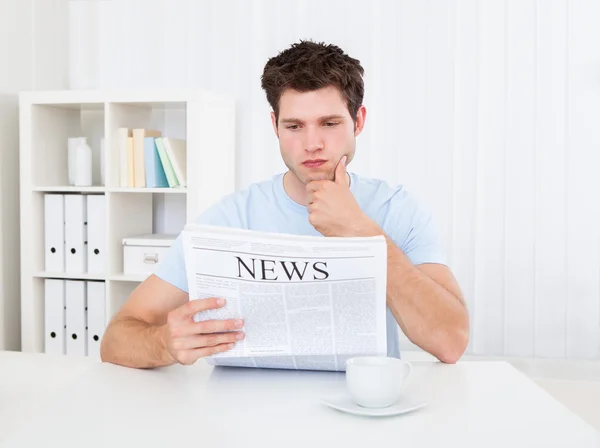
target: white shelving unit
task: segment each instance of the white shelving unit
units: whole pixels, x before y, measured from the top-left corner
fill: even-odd
[[[151,233],[178,233],[186,223],[194,220],[199,213],[235,189],[235,101],[231,98],[208,91],[41,91],[20,93],[20,198],[21,242],[21,326],[22,350],[28,352],[44,352],[44,278],[55,278],[105,281],[106,322],[117,312],[144,276],[123,275],[123,238]],[[106,196],[106,264],[104,274],[51,273],[45,271],[44,236],[44,193],[82,194],[86,195],[99,194]],[[119,158],[116,136],[118,127],[158,129],[166,136],[187,139],[187,188],[124,188],[119,186]],[[67,138],[84,135],[94,150],[94,186],[79,188],[68,185]],[[105,137],[105,185],[100,185],[100,140]]]

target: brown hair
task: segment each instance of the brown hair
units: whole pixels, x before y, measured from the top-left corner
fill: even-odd
[[[365,71],[358,60],[350,57],[335,45],[302,40],[267,61],[261,79],[261,87],[265,90],[267,99],[275,114],[277,121],[279,117],[279,100],[285,90],[289,88],[302,92],[314,90],[330,86],[337,87],[346,100],[348,109],[352,119],[356,121],[357,111],[362,104],[364,93],[364,86],[362,77]]]

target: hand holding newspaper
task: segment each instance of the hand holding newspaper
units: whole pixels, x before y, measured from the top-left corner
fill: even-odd
[[[222,227],[187,224],[182,234],[182,238],[190,300],[212,297],[223,297],[227,302],[223,308],[201,312],[194,316],[194,321],[243,318],[245,338],[232,349],[206,358],[210,364],[249,367],[344,371],[346,358],[367,355],[386,356],[386,295],[387,251],[384,236],[368,237],[334,238],[267,233]]]

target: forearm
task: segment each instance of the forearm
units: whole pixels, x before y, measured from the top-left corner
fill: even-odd
[[[468,314],[462,302],[453,294],[428,276],[412,264],[409,258],[393,242],[386,238],[388,251],[387,294],[387,304],[398,323],[408,338],[415,344],[444,362],[451,363],[456,362],[464,352],[468,339]]]
[[[104,335],[101,344],[101,357],[103,361],[135,368],[154,368],[169,365],[175,362],[167,349],[166,340],[166,325],[152,325],[137,319],[126,317],[113,319]]]

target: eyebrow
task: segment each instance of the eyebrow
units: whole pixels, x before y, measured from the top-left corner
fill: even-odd
[[[332,114],[334,115],[330,115],[324,116],[319,118],[319,121],[338,120],[343,120],[344,116],[337,114]],[[298,118],[286,118],[280,120],[280,123],[284,124],[297,123],[304,123],[304,121]]]

